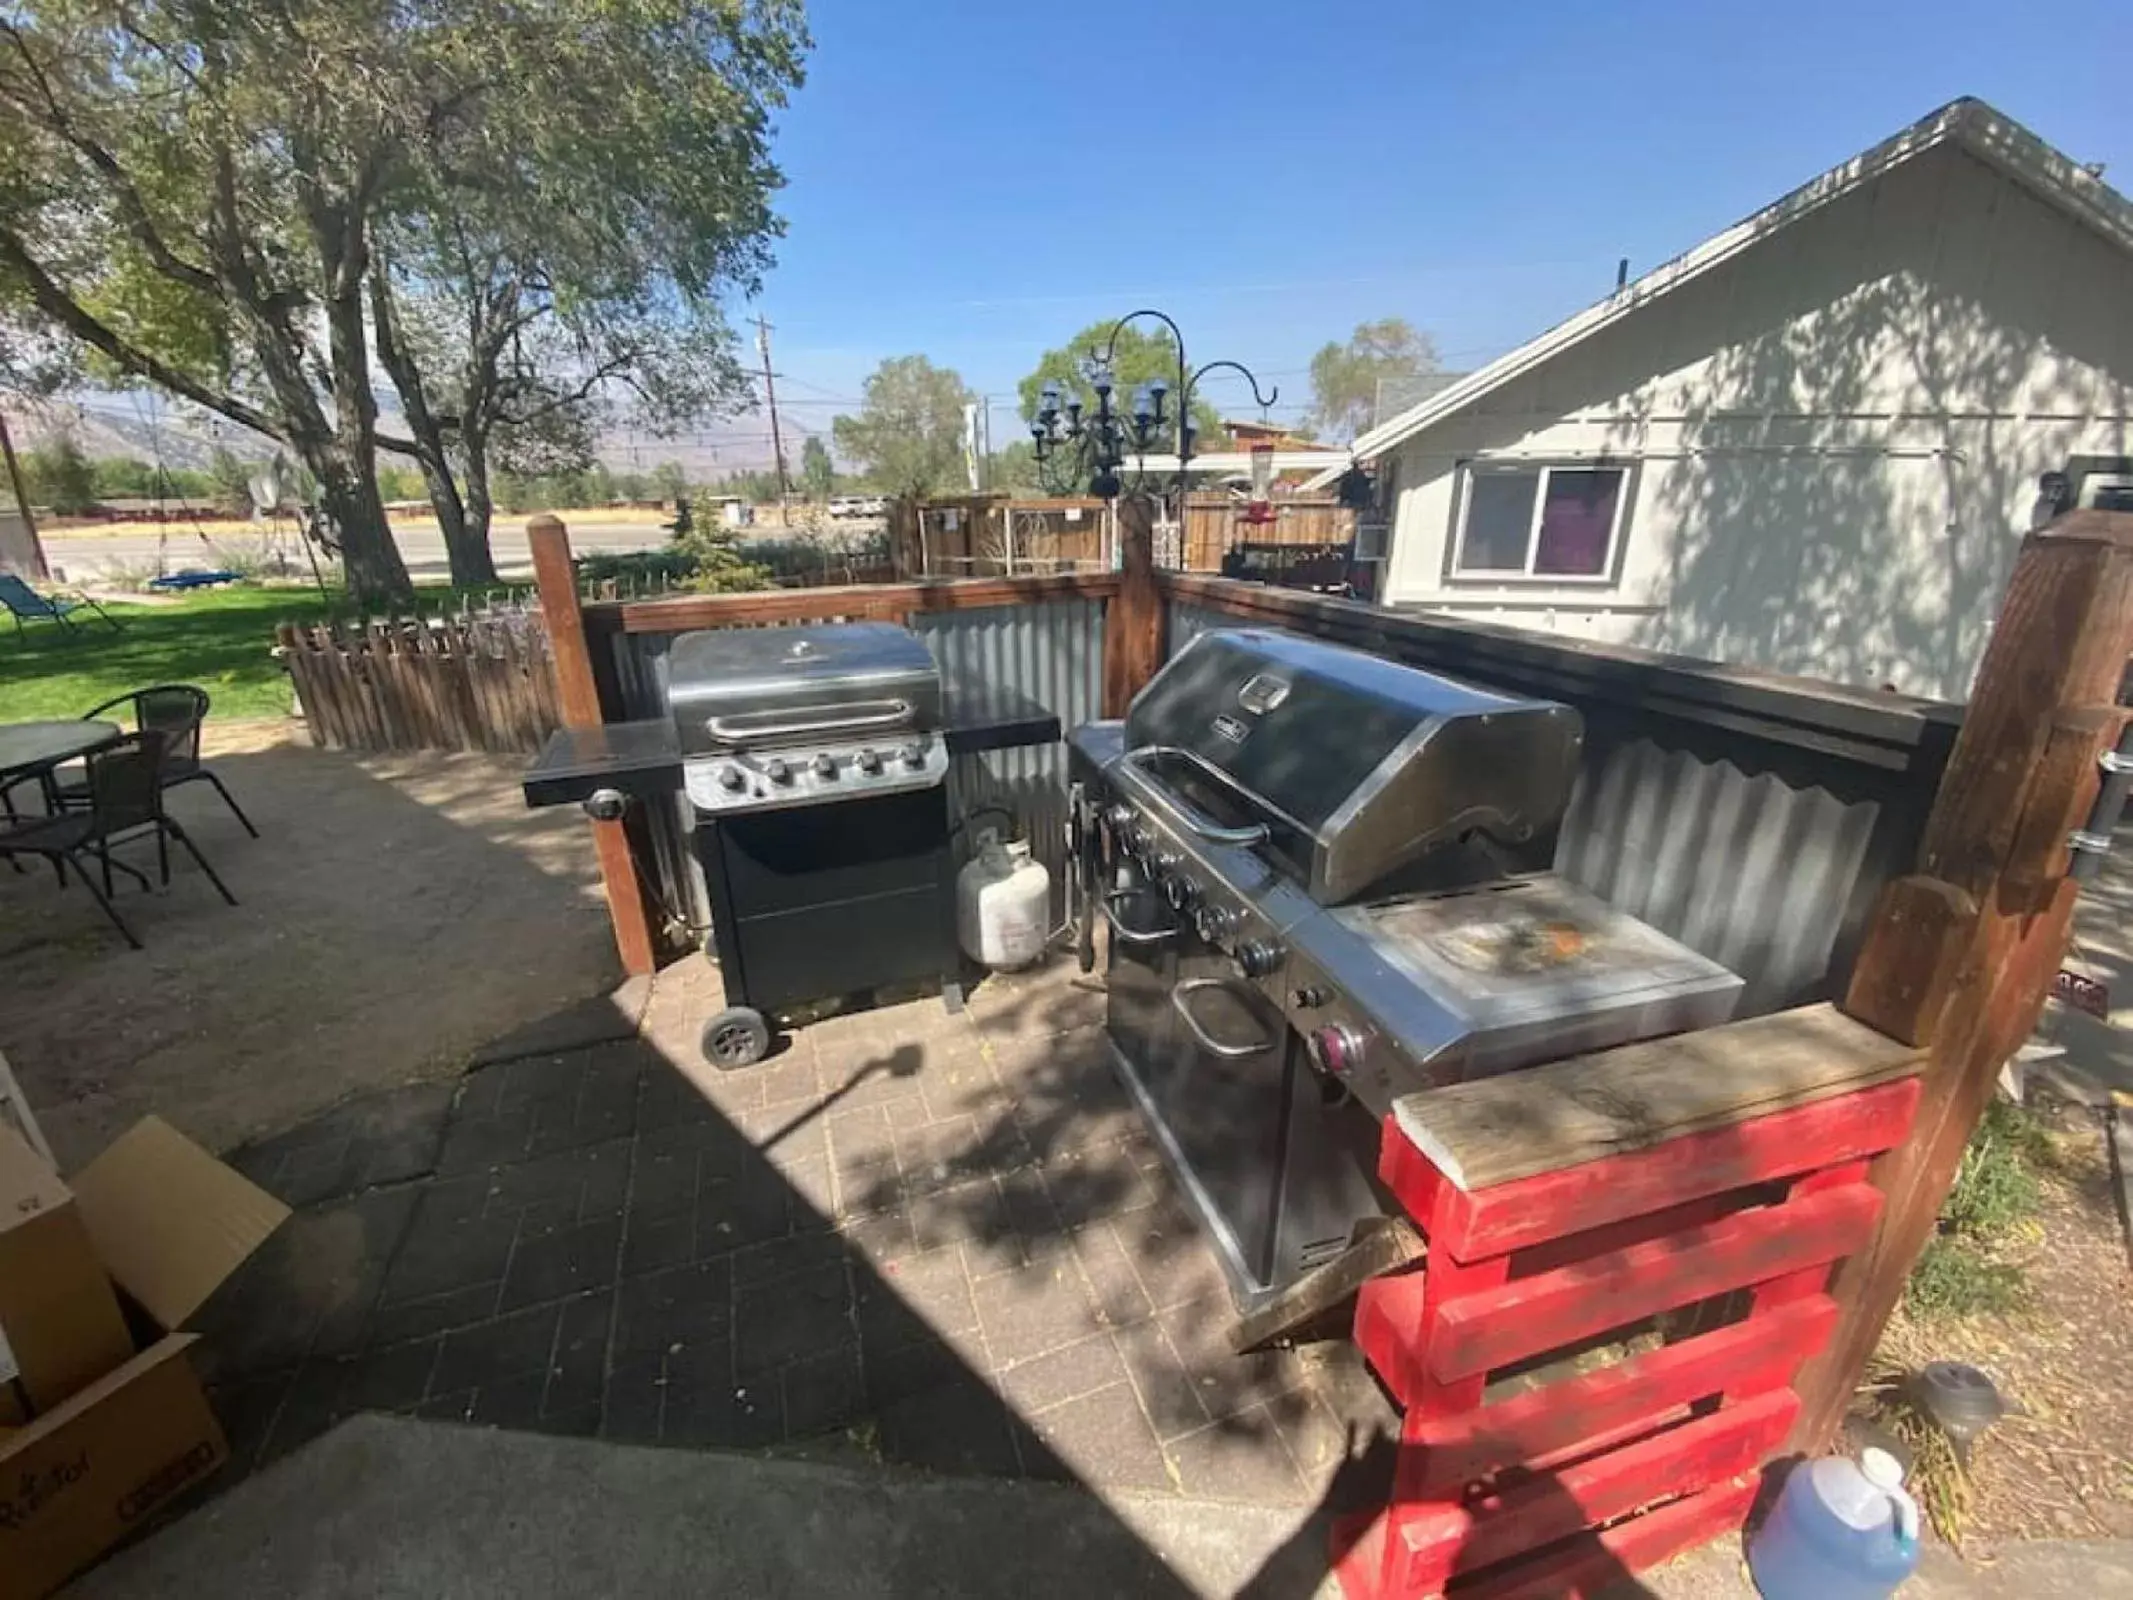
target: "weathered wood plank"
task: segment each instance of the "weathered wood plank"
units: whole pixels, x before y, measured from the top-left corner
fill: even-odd
[[[1117,593],[1121,580],[1113,574],[1063,575],[1006,578],[950,579],[877,585],[843,585],[722,595],[696,595],[637,601],[596,602],[582,607],[586,625],[592,633],[665,633],[742,625],[850,618],[897,620],[914,613],[1039,603],[1054,599],[1103,599]]]
[[[2038,860],[2041,835],[2093,793],[2104,728],[2089,726],[2095,742],[2084,754],[2071,734],[2069,714],[2113,703],[2133,641],[2133,513],[2075,512],[2025,538],[1920,850],[1919,871],[1969,892],[1980,910],[1954,958],[1951,992],[1934,1034],[1918,1116],[1907,1142],[1876,1165],[1874,1182],[1889,1196],[1884,1220],[1870,1246],[1840,1267],[1831,1290],[1843,1313],[1828,1349],[1799,1378],[1804,1405],[1794,1443],[1817,1450],[1833,1435],[1914,1263],[1928,1238],[2003,1064],[2034,1027],[2066,947],[2076,895],[2071,879],[2050,880],[2051,859]]]
[[[1399,1128],[1453,1183],[1468,1192],[1650,1146],[1682,1135],[1730,1125],[1913,1072],[1924,1052],[1857,1022],[1825,1003],[1659,1040],[1649,1041],[1406,1097],[1393,1108]]]
[[[1405,1218],[1371,1218],[1359,1225],[1347,1249],[1289,1286],[1255,1311],[1239,1319],[1228,1334],[1232,1349],[1244,1354],[1309,1329],[1355,1299],[1363,1283],[1421,1260],[1427,1251],[1420,1234]]]
[[[1567,1542],[1532,1560],[1481,1578],[1461,1590],[1460,1600],[1590,1600],[1620,1591],[1624,1574],[1641,1572],[1742,1525],[1758,1493],[1760,1475],[1746,1474],[1622,1521],[1601,1532]]]
[[[1979,914],[1977,903],[1967,892],[1936,879],[1915,875],[1895,880],[1884,887],[1840,1009],[1888,1036],[1912,1045],[1929,1046],[1961,976],[1964,958]]]
[[[604,720],[576,589],[573,563],[564,524],[550,514],[529,519],[527,529],[566,727],[598,727]],[[590,826],[623,971],[632,976],[648,975],[658,970],[657,922],[633,860],[628,833],[622,821],[593,821]]]
[[[1447,1386],[1669,1309],[1847,1256],[1868,1239],[1881,1206],[1881,1194],[1867,1184],[1857,1185],[1740,1213],[1715,1222],[1453,1299],[1436,1312],[1428,1331],[1427,1365],[1431,1376]]]
[[[1118,591],[1106,606],[1102,667],[1102,704],[1105,717],[1123,717],[1131,700],[1161,664],[1163,643],[1163,606],[1155,575],[1153,552],[1153,500],[1136,494],[1119,501],[1118,518],[1121,566]]]
[[[1399,1555],[1397,1593],[1426,1594],[1444,1580],[1534,1551],[1675,1494],[1700,1490],[1753,1469],[1781,1442],[1798,1411],[1798,1398],[1789,1390],[1779,1390],[1721,1410],[1654,1437],[1552,1473],[1499,1497],[1472,1504],[1443,1504],[1408,1514],[1394,1509],[1394,1533]]]
[[[1698,1336],[1629,1357],[1606,1368],[1535,1388],[1462,1416],[1408,1421],[1403,1432],[1397,1498],[1433,1498],[1511,1466],[1530,1464],[1568,1452],[1584,1453],[1587,1442],[1726,1391],[1742,1397],[1784,1385],[1825,1338],[1836,1319],[1836,1304],[1826,1296],[1811,1296],[1784,1306],[1759,1319],[1739,1321]]]
[[[1535,1247],[1559,1238],[1574,1240],[1597,1228],[1833,1164],[1879,1154],[1901,1141],[1908,1131],[1919,1098],[1919,1080],[1908,1076],[1849,1093],[1841,1093],[1737,1124],[1674,1137],[1645,1149],[1532,1176],[1472,1192],[1427,1184],[1428,1162],[1391,1124],[1379,1174],[1404,1205],[1412,1198],[1425,1204],[1447,1190],[1428,1233],[1433,1246],[1467,1259]]]

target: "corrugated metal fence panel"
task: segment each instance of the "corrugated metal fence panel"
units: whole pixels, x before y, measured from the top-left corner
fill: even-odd
[[[1583,765],[1560,830],[1555,866],[1574,881],[1744,977],[1743,1016],[1832,996],[1881,885],[1909,869],[1931,789],[1914,779],[1784,749],[1761,761],[1750,737],[1719,741],[1661,715],[1584,706],[1589,721]],[[1167,648],[1173,655],[1201,631],[1243,625],[1237,618],[1202,606],[1171,604]]]
[[[1028,696],[1059,716],[1063,732],[1100,715],[1104,603],[1097,600],[1071,600],[970,610],[920,613],[912,626],[930,645],[948,680],[1008,689]],[[983,804],[1006,806],[1052,876],[1052,912],[1055,925],[1063,920],[1066,888],[1065,831],[1066,765],[1063,744],[959,758],[951,774],[951,799],[959,814],[969,817]]]
[[[1015,689],[1059,715],[1063,731],[1100,714],[1104,605],[1099,600],[1069,600],[981,609],[919,613],[912,622],[950,680]],[[1065,759],[1063,745],[959,758],[950,772],[950,801],[960,816],[983,803],[1012,809],[1018,826],[1052,874],[1054,922],[1064,917]],[[709,898],[689,843],[686,802],[676,795],[670,806],[648,809],[653,865],[664,903],[700,931],[710,922]],[[624,717],[634,719],[667,715],[667,658],[673,634],[620,634],[614,637],[615,680]]]
[[[1240,626],[1239,620],[1205,608],[1188,604],[1171,603],[1167,611],[1166,654],[1174,656],[1199,633],[1214,629]]]
[[[1735,971],[1746,981],[1741,1013],[1759,1014],[1827,995],[1833,962],[1864,897],[1901,867],[1874,848],[1883,807],[1869,799],[1841,800],[1824,787],[1797,787],[1768,772],[1751,777],[1729,760],[1710,760],[1644,738],[1590,748],[1559,834],[1556,868],[1608,901]]]

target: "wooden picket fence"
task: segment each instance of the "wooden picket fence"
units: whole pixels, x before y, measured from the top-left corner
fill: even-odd
[[[278,654],[289,671],[299,704],[318,744],[331,749],[534,752],[562,722],[549,636],[539,613],[507,610],[456,617],[278,626]]]

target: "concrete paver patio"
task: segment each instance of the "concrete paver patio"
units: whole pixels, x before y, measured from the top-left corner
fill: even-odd
[[[241,1469],[276,1459],[348,1413],[374,1410],[668,1447],[796,1450],[821,1458],[1280,1505],[1317,1504],[1353,1454],[1390,1425],[1390,1410],[1345,1343],[1237,1358],[1224,1341],[1233,1314],[1217,1265],[1114,1077],[1101,1039],[1101,993],[1062,961],[1033,976],[987,981],[959,1017],[932,998],[817,1021],[759,1067],[721,1074],[700,1063],[695,1033],[719,999],[715,970],[697,958],[661,974],[635,1036],[628,1011],[591,1011],[588,1042],[480,1067],[458,1082],[369,1097],[240,1154],[238,1162],[300,1213],[203,1316],[203,1357]]]

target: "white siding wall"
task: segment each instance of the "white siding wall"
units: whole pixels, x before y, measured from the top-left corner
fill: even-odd
[[[1386,597],[1514,623],[1947,698],[1965,697],[2041,474],[2076,453],[2133,455],[2133,261],[1965,152],[1945,145],[1863,187],[1428,429],[1396,451],[1395,543]],[[1637,469],[1612,583],[1466,581],[1451,576],[1449,547],[1458,463],[1474,459],[1568,461],[1621,459]]]

